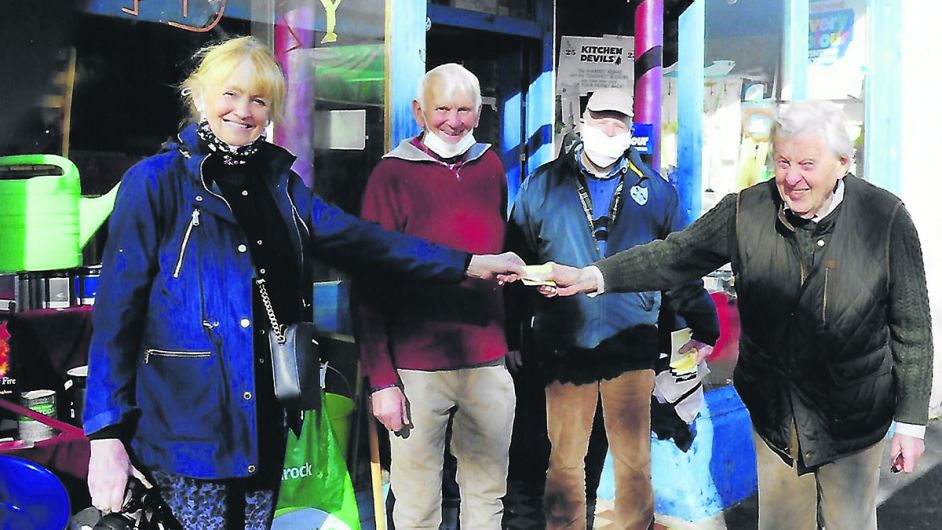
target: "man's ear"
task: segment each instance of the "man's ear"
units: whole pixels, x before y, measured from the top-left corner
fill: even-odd
[[[417,100],[413,100],[412,105],[413,115],[416,122],[419,127],[424,130],[426,128],[425,119],[420,105]]]
[[[844,177],[849,172],[851,163],[850,159],[846,157],[841,156],[839,160],[840,163],[843,169],[843,172],[840,178]]]

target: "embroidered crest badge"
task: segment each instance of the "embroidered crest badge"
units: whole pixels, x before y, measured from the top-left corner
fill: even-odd
[[[635,185],[630,188],[630,196],[638,205],[643,206],[647,203],[648,199],[648,189],[639,185]]]

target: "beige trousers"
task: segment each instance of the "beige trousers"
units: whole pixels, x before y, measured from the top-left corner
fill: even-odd
[[[816,472],[798,476],[796,469],[786,464],[754,431],[754,440],[757,458],[759,511],[759,530],[816,530],[819,504],[827,530],[877,530],[876,503],[881,460],[884,444],[883,440],[868,448],[820,467]]]
[[[441,371],[397,370],[407,399],[411,428],[406,429],[403,435],[390,434],[391,460],[390,484],[396,499],[392,517],[397,530],[438,529],[442,519],[442,467],[447,424],[453,411],[451,450],[457,461],[457,480],[460,491],[460,520],[462,530],[500,530],[503,511],[502,499],[506,493],[509,452],[516,400],[512,378],[503,363],[497,365]]]

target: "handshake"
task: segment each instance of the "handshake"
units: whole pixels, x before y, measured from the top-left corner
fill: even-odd
[[[524,261],[512,251],[501,254],[473,255],[466,274],[470,277],[485,279],[496,278],[499,284],[511,283],[519,280],[525,285],[535,286],[540,293],[546,297],[569,296],[579,293],[591,294],[600,292],[602,277],[598,269],[594,267],[577,268],[550,262],[540,265],[526,265]]]

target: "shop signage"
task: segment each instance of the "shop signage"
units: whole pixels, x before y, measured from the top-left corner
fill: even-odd
[[[203,5],[197,5],[197,15],[190,19],[190,5],[189,0],[172,1],[175,6],[179,4],[179,12],[174,14],[174,19],[165,21],[171,26],[193,32],[207,32],[215,28],[225,13],[228,0],[219,0],[218,6],[214,6],[207,2]],[[120,7],[122,12],[130,16],[141,17],[140,0],[130,0],[131,6]],[[190,24],[189,20],[205,20],[203,24],[196,25]],[[163,20],[168,10],[160,9],[161,13],[160,19]],[[204,16],[203,11],[209,11],[208,16]],[[152,4],[147,7],[161,8]]]
[[[12,371],[11,349],[9,340],[11,336],[7,329],[7,321],[0,321],[0,398],[13,394],[15,388],[16,380],[13,376]]]
[[[558,93],[567,95],[573,92],[583,95],[601,88],[615,88],[633,91],[634,38],[621,36],[589,37],[562,36],[561,41],[557,85]]]
[[[809,60],[807,76],[807,91],[808,97],[819,99],[836,99],[861,98],[867,62],[867,0],[809,0]]]
[[[648,123],[634,123],[632,126],[632,134],[631,145],[641,154],[651,154],[653,153],[651,140],[653,135],[653,125]]]
[[[7,329],[8,321],[0,320],[0,399],[17,402],[19,394],[10,341],[11,336]],[[15,416],[0,408],[0,439],[14,437],[17,431],[17,424]]]
[[[831,11],[825,11],[811,14],[809,18],[809,57],[812,61],[819,60],[823,62],[832,62],[837,59],[843,58],[850,43],[853,39],[853,30],[855,18],[855,11],[851,8]]]
[[[556,94],[558,101],[558,108],[555,145],[562,145],[565,135],[574,132],[581,115],[580,97],[603,88],[614,88],[622,90],[628,95],[634,92],[634,38],[614,35],[601,37],[562,36],[561,40],[557,73]]]
[[[144,2],[142,7],[142,0],[125,0],[118,2],[111,0],[91,0],[83,10],[96,14],[113,16],[119,13],[149,21],[164,22],[173,27],[192,32],[208,32],[215,28],[224,16],[246,20],[252,20],[249,7],[250,2],[234,0],[160,0]],[[337,14],[342,0],[319,0],[323,10],[325,27],[316,29],[322,30],[326,33],[321,42],[325,43],[336,42],[338,37],[335,31],[337,23]]]

